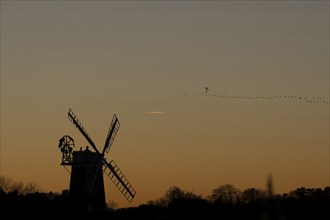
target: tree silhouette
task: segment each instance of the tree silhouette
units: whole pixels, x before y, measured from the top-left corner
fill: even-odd
[[[23,182],[19,181],[15,181],[8,177],[1,175],[0,178],[0,190],[6,193],[14,192],[20,195],[25,195],[31,193],[39,192],[40,191],[40,187],[35,183],[30,183],[24,184]]]
[[[235,204],[240,201],[241,191],[230,184],[225,184],[227,185],[222,185],[217,188],[213,189],[211,197],[210,197],[212,202],[218,203],[220,202],[224,204]]]
[[[301,187],[282,195],[278,194],[269,197],[266,190],[251,187],[241,191],[230,184],[222,185],[212,190],[212,194],[205,198],[190,191],[186,191],[176,186],[171,186],[165,193],[163,197],[155,200],[149,200],[146,204],[142,204],[137,207],[117,208],[116,203],[112,201],[108,202],[108,209],[91,212],[71,209],[73,204],[70,199],[68,190],[64,190],[60,193],[52,192],[38,192],[35,183],[31,185],[0,176],[0,213],[6,216],[9,214],[12,218],[21,217],[40,217],[47,213],[46,217],[82,217],[99,218],[106,217],[110,219],[169,219],[228,219],[247,220],[251,219],[260,220],[275,220],[284,219],[288,220],[323,219],[330,219],[330,187],[320,188],[309,188]]]
[[[257,201],[265,200],[267,197],[267,191],[261,189],[253,188],[247,188],[242,192],[241,197],[242,202],[247,203],[253,203]]]

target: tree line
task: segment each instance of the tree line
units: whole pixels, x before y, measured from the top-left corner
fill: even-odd
[[[63,213],[86,217],[89,216],[108,217],[114,219],[238,219],[272,220],[309,219],[330,219],[330,187],[320,188],[310,188],[300,187],[287,193],[281,194],[273,194],[271,189],[265,190],[253,187],[241,190],[230,184],[221,185],[217,188],[213,189],[211,195],[205,197],[196,194],[191,191],[184,190],[177,186],[172,186],[166,191],[162,197],[149,201],[136,207],[122,208],[118,209],[116,203],[112,201],[107,203],[108,207],[106,210],[98,211],[82,211],[72,210],[68,190],[64,190],[60,193],[42,192],[37,184],[30,183],[25,184],[0,175],[0,213],[24,214],[25,215],[31,214],[35,216],[42,213],[50,214],[53,216],[63,216]]]

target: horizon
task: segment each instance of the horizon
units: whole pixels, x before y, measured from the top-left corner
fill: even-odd
[[[134,206],[129,205],[124,207],[118,207],[117,201],[109,200],[105,201],[107,205],[112,206],[113,209],[130,208],[137,207],[141,205],[148,205],[161,202],[159,200],[167,197],[169,191],[177,190],[177,189],[184,193],[190,193],[200,199],[206,200],[212,202],[212,195],[216,189],[222,189],[232,187],[240,193],[241,197],[244,193],[244,191],[248,191],[254,189],[264,193],[264,197],[260,197],[259,199],[280,196],[291,196],[297,192],[297,190],[305,189],[306,190],[319,190],[317,189],[325,190],[330,187],[329,185],[322,187],[315,187],[307,188],[303,186],[298,187],[289,191],[280,193],[274,193],[273,179],[272,175],[268,175],[265,189],[257,188],[252,186],[242,189],[240,189],[229,183],[217,186],[217,187],[211,190],[209,194],[205,195],[197,194],[192,191],[185,190],[180,187],[175,185],[169,186],[167,190],[160,197],[154,198],[149,198],[146,202],[138,204]],[[25,196],[31,193],[42,193],[49,194],[64,195],[70,192],[70,189],[64,189],[60,191],[56,192],[51,191],[45,192],[39,184],[31,182],[26,183],[21,181],[15,180],[9,177],[5,176],[0,176],[2,185],[3,187],[4,193],[11,193],[17,190],[18,195]],[[29,191],[25,191],[27,186]],[[109,209],[109,207],[106,208]]]

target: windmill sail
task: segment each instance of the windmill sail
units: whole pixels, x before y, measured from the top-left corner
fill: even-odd
[[[99,172],[102,168],[102,163],[103,161],[101,157],[97,162],[93,173],[95,174],[90,174],[87,178],[86,188],[87,188],[88,193],[94,197],[101,183],[102,181],[103,183],[103,177],[102,179]]]
[[[99,153],[99,152],[96,147],[96,146],[88,134],[86,130],[85,130],[80,122],[71,109],[69,109],[68,116],[69,119],[78,129],[87,140],[91,146],[92,146],[95,151]]]
[[[108,163],[104,160],[104,171],[106,175],[107,175],[129,202],[131,202],[135,196],[136,192],[129,182],[120,170],[116,163],[113,160]]]
[[[114,115],[110,126],[109,129],[105,143],[102,154],[103,156],[106,151],[107,154],[114,140],[116,135],[118,132],[120,125],[119,121],[116,115]]]

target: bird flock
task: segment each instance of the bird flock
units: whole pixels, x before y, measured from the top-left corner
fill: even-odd
[[[230,99],[243,100],[249,101],[247,100],[270,100],[268,101],[278,100],[299,101],[304,102],[310,104],[324,104],[328,105],[330,101],[323,98],[317,97],[309,97],[294,95],[284,95],[266,96],[262,96],[254,95],[256,96],[250,95],[251,96],[245,95],[230,95],[225,92],[221,94],[210,93],[208,87],[205,87],[205,88],[204,92],[197,93],[193,93],[192,95],[199,96],[204,96],[213,97],[221,99],[226,99],[226,100]],[[184,94],[188,96],[188,93]]]

